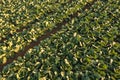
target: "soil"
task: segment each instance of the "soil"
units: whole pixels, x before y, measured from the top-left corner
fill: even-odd
[[[45,34],[37,38],[37,41],[34,41],[32,42],[24,48],[24,50],[17,53],[16,54],[14,57],[15,58],[8,59],[6,63],[5,64],[1,64],[0,66],[0,70],[1,72],[4,67],[5,66],[8,64],[12,63],[15,59],[16,61],[18,57],[21,56],[21,57],[24,56],[29,49],[35,47],[33,46],[38,46],[36,45],[40,44],[41,41],[51,36],[51,35],[56,33],[62,29],[62,25],[64,25],[70,21],[66,21],[69,20],[78,16],[78,12],[79,13],[82,11],[77,11],[77,12],[71,15],[69,15],[69,17],[70,19],[67,18],[63,19],[64,20],[60,23],[56,24],[57,27],[53,29],[50,31],[46,31]],[[90,7],[98,0],[94,0],[90,3],[87,3],[83,8],[82,10],[90,9]],[[22,31],[22,30],[21,29],[21,31]]]

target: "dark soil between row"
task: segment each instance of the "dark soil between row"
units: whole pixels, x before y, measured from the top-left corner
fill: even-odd
[[[56,24],[57,27],[50,31],[45,31],[47,32],[43,35],[37,38],[37,41],[34,41],[32,42],[24,48],[24,50],[17,53],[16,54],[14,57],[15,58],[8,59],[6,63],[5,64],[1,64],[0,66],[0,70],[1,72],[4,67],[5,66],[8,64],[12,63],[15,59],[16,61],[18,57],[21,56],[21,57],[24,56],[29,49],[35,47],[33,46],[38,46],[36,45],[40,44],[41,41],[49,37],[53,34],[54,34],[62,29],[62,25],[65,25],[68,21],[66,20],[70,20],[68,18],[64,18],[66,19],[62,19],[64,20],[60,23]],[[98,0],[94,0],[90,3],[88,3],[81,9],[83,10],[90,9],[90,7]],[[77,11],[77,12],[71,15],[69,15],[69,17],[70,19],[74,18],[78,16],[78,12],[79,13],[82,11]]]

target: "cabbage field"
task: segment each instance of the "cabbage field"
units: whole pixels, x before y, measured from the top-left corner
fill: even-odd
[[[0,0],[0,80],[120,80],[120,0]]]

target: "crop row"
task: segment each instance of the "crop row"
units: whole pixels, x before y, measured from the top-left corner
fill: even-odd
[[[2,7],[1,10],[1,23],[0,27],[1,25],[0,30],[1,28],[0,37],[2,38],[6,38],[6,34],[8,38],[10,36],[7,34],[15,34],[15,32],[24,27],[26,27],[24,28],[30,27],[31,24],[29,23],[33,23],[33,20],[37,21],[35,20],[40,21],[42,17],[43,19],[45,16],[46,15],[51,12],[54,13],[57,9],[62,8],[64,8],[60,6],[66,5],[68,3],[69,5],[68,0],[67,1],[56,3],[53,1],[50,2],[46,1],[40,2],[42,1],[34,1],[28,2],[30,1],[25,2],[27,1],[23,2],[18,2],[20,3],[16,2],[19,4],[13,3],[16,1],[13,1],[5,5],[1,6]],[[11,20],[15,22],[17,23],[13,24],[8,20]],[[6,17],[3,15],[8,15],[8,17]],[[55,3],[54,6],[53,5],[52,7],[53,3]],[[13,6],[10,8],[8,7]],[[21,9],[16,8],[18,7]],[[11,9],[13,8],[14,10]],[[36,12],[37,10],[37,14]],[[3,19],[2,17],[3,16]]]
[[[19,56],[24,56],[27,51],[35,46],[37,46],[40,42],[46,38],[51,36],[51,34],[55,34],[57,31],[61,30],[62,26],[60,25],[65,25],[68,21],[78,16],[79,14],[80,13],[85,10],[90,8],[90,6],[94,4],[96,1],[97,0],[95,0],[91,2],[86,4],[82,9],[82,10],[83,11],[79,10],[73,14],[69,15],[69,17],[64,19],[63,20],[61,23],[57,23],[56,26],[58,26],[54,28],[50,31],[46,30],[48,31],[45,31],[45,34],[38,37],[36,41],[32,41],[29,45],[25,46],[24,50],[21,51],[14,55],[14,57],[12,57],[8,59],[7,59],[6,63],[0,65],[0,72],[3,68],[3,67],[17,59]],[[85,16],[85,15],[84,14],[84,16]],[[6,59],[5,58],[5,60],[6,60]]]
[[[6,40],[10,37],[19,32],[21,32],[25,29],[27,29],[31,27],[31,25],[37,23],[35,22],[40,22],[41,21],[42,23],[43,19],[44,19],[50,14],[57,12],[55,11],[60,11],[66,6],[63,6],[66,5],[70,4],[68,3],[65,4],[65,2],[64,5],[63,5],[61,4],[58,5],[58,3],[54,4],[54,6],[57,6],[53,8],[53,11],[50,12],[52,13],[46,14],[49,12],[46,12],[50,10],[48,10],[49,8],[47,10],[45,9],[46,10],[42,9],[41,10],[44,10],[44,14],[43,14],[39,17],[36,19],[32,19],[34,20],[28,23],[27,22],[27,26],[26,24],[22,26],[22,24],[20,27],[12,25],[9,24],[11,23],[7,22],[3,25],[4,27],[4,28],[1,28],[1,34],[0,34],[2,39],[1,40],[0,42],[4,42]],[[12,26],[10,27],[6,27],[4,26]],[[16,28],[21,28],[19,29],[14,29]],[[62,9],[59,10],[60,7]],[[40,12],[43,13],[42,11]],[[69,2],[70,2],[70,1],[69,0]],[[61,7],[61,6],[62,6],[63,7]],[[57,9],[54,9],[55,8]],[[5,22],[5,21],[4,20],[4,22]],[[1,26],[2,26],[2,25],[1,24]],[[13,28],[13,26],[14,26],[14,27]]]
[[[6,63],[6,60],[11,57],[14,57],[14,53],[15,54],[20,51],[24,49],[25,47],[25,46],[29,45],[29,43],[36,40],[37,38],[38,37],[42,35],[42,33],[43,35],[45,31],[48,31],[54,28],[56,24],[62,22],[62,21],[64,18],[68,18],[68,15],[72,14],[77,11],[77,10],[82,8],[85,4],[85,2],[83,6],[83,3],[82,5],[80,1],[75,1],[73,2],[69,5],[65,5],[68,7],[62,8],[59,10],[57,11],[56,9],[56,13],[54,13],[40,20],[40,22],[35,23],[37,24],[30,25],[32,26],[28,29],[23,31],[24,32],[13,34],[15,35],[11,37],[13,38],[10,38],[2,43],[0,45],[1,45],[0,47],[1,51],[0,52],[1,54],[0,59],[1,63]]]
[[[51,37],[44,40],[37,46],[36,46],[32,49],[29,50],[24,57],[19,57],[18,60],[17,60],[10,64],[4,67],[3,71],[0,73],[1,77],[1,79],[7,79],[11,80],[16,79],[14,80],[21,79],[31,79],[29,80],[37,79],[35,80],[42,79],[53,79],[58,80],[65,79],[75,79],[75,80],[79,79],[83,80],[96,79],[109,79],[116,80],[120,78],[120,64],[119,59],[120,61],[120,55],[118,52],[120,49],[120,44],[114,40],[119,33],[119,22],[120,20],[115,18],[115,16],[119,17],[118,11],[119,7],[119,0],[116,1],[112,0],[107,1],[109,2],[98,1],[88,10],[84,11],[77,16],[79,17],[74,18],[65,25],[62,26],[62,30],[57,33],[52,35]]]
[[[52,11],[53,11],[59,7],[59,6],[68,2],[69,2],[69,0],[65,0],[61,2],[61,1],[54,0],[38,1],[39,0],[31,1],[33,0],[25,1],[21,1],[17,0],[9,1],[6,0],[6,2],[5,0],[1,6],[1,18],[5,20],[6,21],[10,22],[14,24],[23,26],[29,22],[30,21],[38,17],[39,17],[47,12]],[[54,6],[51,5],[55,4],[54,5]]]

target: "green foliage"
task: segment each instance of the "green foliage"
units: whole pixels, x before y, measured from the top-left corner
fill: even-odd
[[[12,63],[5,66],[3,70],[0,73],[0,79],[3,80],[48,80],[46,79],[55,80],[119,80],[120,78],[120,46],[119,37],[120,29],[119,31],[120,26],[119,25],[120,19],[116,19],[116,17],[120,17],[119,12],[119,5],[120,1],[118,0],[109,0],[105,1],[101,0],[103,1],[98,1],[94,4],[92,6],[89,10],[83,11],[79,13],[78,17],[73,18],[64,25],[63,25],[61,30],[54,34],[50,37],[42,41],[41,42],[38,46],[34,46],[34,48],[28,50],[24,57],[20,57]],[[21,33],[18,33],[14,36],[8,40],[1,44],[1,48],[0,50],[2,50],[0,55],[1,61],[3,63],[7,60],[6,56],[12,56],[11,53],[17,52],[21,49],[24,49],[25,44],[28,44],[39,36],[44,33],[44,30],[53,29],[57,23],[58,23],[62,22],[63,18],[67,18],[67,16],[76,12],[77,11],[76,9],[83,7],[86,1],[90,1],[88,0],[82,2],[82,3],[76,0],[66,6],[64,6],[64,9],[61,5],[60,10],[55,10],[56,13],[50,14],[45,17],[39,22],[35,24],[32,25],[30,29],[26,30]],[[58,0],[60,1],[58,5],[65,2],[63,1],[65,0]],[[6,49],[6,44],[10,44],[9,45]],[[53,18],[53,22],[49,21]],[[20,48],[17,50],[18,46]],[[10,53],[5,53],[8,51]],[[3,54],[7,54],[8,55],[3,55]],[[45,0],[48,1],[50,0]],[[79,5],[81,6],[76,6]],[[39,27],[42,26],[44,27]]]

